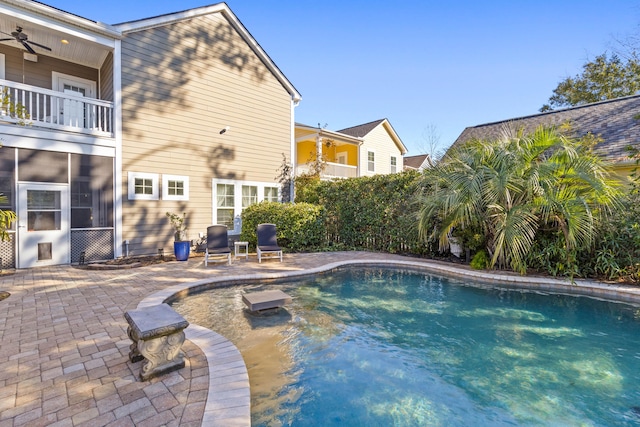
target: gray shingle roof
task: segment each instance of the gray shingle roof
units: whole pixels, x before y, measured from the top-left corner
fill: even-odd
[[[523,128],[526,133],[531,132],[541,125],[559,126],[569,121],[575,136],[580,137],[590,132],[603,140],[596,146],[596,150],[606,157],[613,160],[621,160],[627,157],[626,147],[640,142],[640,95],[634,95],[570,108],[480,125],[466,128],[456,140],[453,145],[454,146],[471,139],[496,139],[500,137],[506,127],[518,129]]]
[[[378,120],[363,124],[352,127],[347,128],[337,131],[351,136],[358,137],[362,137],[366,136],[370,132],[377,126],[385,120],[385,119]]]
[[[409,156],[405,156],[404,159],[404,166],[413,169],[417,169],[421,167],[425,161],[429,158],[429,154],[421,154],[419,155]]]

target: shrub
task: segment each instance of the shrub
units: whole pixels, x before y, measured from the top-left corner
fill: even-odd
[[[474,256],[470,263],[470,267],[474,269],[481,270],[487,269],[489,266],[491,261],[487,252],[484,249],[477,252]]]
[[[307,203],[289,203],[264,202],[248,206],[242,213],[242,224],[241,239],[249,242],[251,247],[255,247],[257,243],[256,229],[258,224],[265,223],[276,223],[278,244],[289,252],[296,252],[310,250],[317,250],[324,245],[325,239],[324,225],[325,221],[325,211],[323,207]]]
[[[598,226],[599,233],[595,245],[580,253],[582,263],[586,264],[590,269],[592,274],[611,280],[623,280],[636,282],[640,281],[640,194],[634,187],[623,199],[620,207],[614,210],[611,215],[601,222]]]
[[[580,263],[573,262],[576,258],[576,253],[574,249],[568,253],[565,244],[564,238],[561,232],[554,230],[546,230],[537,234],[535,240],[526,257],[527,266],[531,269],[554,276],[565,276],[570,277],[579,276],[583,276]]]
[[[592,151],[593,139],[586,136],[580,139],[573,138],[552,127],[541,127],[527,135],[522,129],[492,141],[473,140],[453,148],[444,159],[425,173],[425,181],[432,187],[421,195],[420,226],[422,234],[438,241],[440,248],[447,249],[451,238],[470,228],[462,240],[470,248],[482,244],[491,255],[491,265],[510,268],[524,274],[528,266],[527,259],[533,248],[539,233],[545,229],[555,229],[562,232],[566,254],[564,270],[572,277],[576,268],[575,248],[590,245],[595,237],[595,223],[600,212],[614,205],[618,196],[618,184],[608,173],[608,164]]]

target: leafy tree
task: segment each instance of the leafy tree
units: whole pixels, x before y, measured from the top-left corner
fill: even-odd
[[[540,228],[554,228],[562,233],[567,254],[573,253],[576,247],[589,244],[595,234],[595,219],[617,200],[616,182],[610,178],[604,161],[591,151],[592,139],[571,139],[553,128],[540,127],[532,135],[525,135],[520,131],[496,141],[473,140],[456,148],[432,169],[425,171],[423,183],[431,188],[422,195],[419,219],[419,228],[423,237],[438,240],[441,250],[448,249],[452,237],[479,234],[490,257],[490,266],[508,266],[524,274],[527,267],[526,258]],[[567,263],[575,262],[569,257]]]
[[[549,99],[549,103],[544,105],[540,110],[542,112],[564,107],[574,106],[627,96],[636,94],[640,89],[640,62],[635,55],[624,61],[614,54],[609,57],[604,53],[593,60],[583,65],[583,72],[575,77],[568,77],[560,82]]]

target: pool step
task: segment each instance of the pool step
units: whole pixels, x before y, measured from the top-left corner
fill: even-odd
[[[279,308],[292,301],[292,297],[280,290],[269,290],[257,292],[247,293],[243,294],[242,299],[251,312],[258,312],[266,310],[275,309]]]

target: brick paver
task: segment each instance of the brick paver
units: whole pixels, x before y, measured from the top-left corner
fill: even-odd
[[[141,362],[133,364],[128,361],[129,344],[123,312],[135,308],[145,297],[169,286],[217,277],[255,272],[299,270],[340,259],[338,254],[286,255],[284,264],[274,261],[258,264],[255,258],[235,261],[233,265],[214,265],[204,269],[202,257],[192,257],[188,262],[172,262],[134,269],[118,270],[88,270],[67,266],[44,267],[17,271],[13,274],[0,276],[0,290],[10,292],[12,296],[0,302],[0,426],[151,425],[200,425],[204,415],[209,371],[205,354],[188,339],[184,344],[186,367],[146,382],[140,382],[137,377]]]
[[[0,426],[175,426],[208,425],[216,416],[228,417],[229,423],[242,418],[243,408],[222,408],[209,391],[222,384],[224,390],[221,401],[232,401],[243,385],[234,378],[235,373],[242,371],[231,356],[227,365],[211,366],[213,352],[232,355],[226,343],[204,338],[208,332],[196,327],[187,329],[185,368],[145,382],[137,380],[141,362],[133,364],[128,361],[129,343],[124,312],[145,303],[155,303],[167,291],[222,278],[245,277],[262,274],[298,274],[302,271],[312,271],[347,260],[417,264],[462,275],[475,274],[487,280],[497,277],[486,273],[474,273],[462,268],[399,256],[359,252],[285,255],[285,262],[269,261],[258,264],[255,256],[226,265],[214,265],[204,269],[202,257],[192,257],[188,262],[171,262],[127,270],[86,270],[68,266],[47,267],[18,271],[14,274],[0,276],[0,291],[8,291],[12,296],[0,302]],[[578,288],[592,288],[598,296],[625,295],[626,299],[638,297],[637,289],[584,282],[578,284]],[[538,286],[549,289],[559,286],[571,287],[567,282],[535,279]],[[532,280],[509,274],[499,279],[524,284]],[[210,372],[220,377],[209,379]]]

